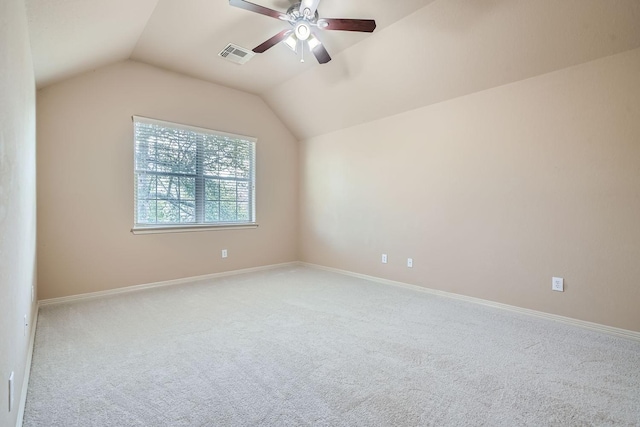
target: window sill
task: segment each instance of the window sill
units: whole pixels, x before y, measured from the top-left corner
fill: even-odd
[[[141,234],[151,234],[174,233],[196,232],[205,231],[239,230],[242,229],[254,229],[258,227],[258,223],[250,223],[248,224],[223,224],[215,225],[211,224],[201,225],[183,225],[175,226],[177,225],[165,226],[140,226],[132,228],[131,232],[136,235]]]

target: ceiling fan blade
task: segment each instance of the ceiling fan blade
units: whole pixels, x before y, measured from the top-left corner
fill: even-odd
[[[324,64],[328,62],[332,59],[329,54],[325,47],[320,43],[319,43],[312,49],[311,50],[312,52],[320,64]]]
[[[230,5],[261,14],[275,18],[280,19],[287,20],[288,16],[284,13],[255,4],[247,1],[241,0],[229,0]]]
[[[322,19],[318,20],[318,27],[325,30],[355,31],[358,32],[372,32],[376,29],[376,24],[375,20],[365,19],[338,19],[330,18],[326,19]]]
[[[262,53],[284,40],[293,30],[284,30],[274,36],[255,48],[254,47],[253,52],[258,53]]]
[[[302,0],[301,2],[299,11],[304,17],[304,13],[306,9],[309,9],[308,15],[313,17],[316,11],[320,0]]]

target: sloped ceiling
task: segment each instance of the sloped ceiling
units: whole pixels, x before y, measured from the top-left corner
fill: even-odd
[[[303,71],[319,66],[312,56],[302,65],[293,52],[283,45],[278,45],[242,66],[226,61],[217,55],[229,42],[251,49],[282,30],[290,27],[289,23],[230,6],[228,0],[26,0],[29,18],[31,41],[38,87],[43,87],[79,73],[125,59],[132,59],[230,87],[258,94],[284,82]],[[429,3],[434,0],[404,0],[399,2],[383,0],[322,0],[318,9],[322,16],[344,18],[373,18],[377,20],[378,31]],[[332,56],[370,36],[361,33],[328,31],[322,33],[322,40]],[[285,11],[292,3],[288,0],[252,0],[252,2],[277,10]]]
[[[313,57],[309,56],[304,64],[300,63],[298,57],[284,45],[278,45],[263,54],[257,55],[246,64],[241,66],[222,59],[216,55],[230,42],[251,49],[284,29],[291,28],[288,23],[241,9],[229,6],[228,0],[160,0],[130,58],[146,63],[190,75],[227,86],[258,94],[278,85],[303,72],[320,66]],[[372,18],[377,20],[377,32],[434,0],[407,0],[399,1],[377,0],[321,0],[318,11],[325,17]],[[324,31],[321,39],[332,56],[372,35],[350,32]],[[290,5],[289,0],[251,0],[256,3],[277,10],[285,11]]]
[[[31,45],[37,86],[42,87],[80,73],[129,58],[132,50],[145,27],[156,5],[157,0],[54,0],[26,0]]]
[[[263,94],[264,99],[279,115],[292,132],[301,140],[475,92],[506,84],[640,47],[640,0],[526,0],[439,0],[343,52],[325,67],[317,67],[300,74]],[[301,92],[309,102],[307,108],[301,108],[292,101]]]
[[[26,0],[37,84],[40,88],[74,75],[126,59],[135,60],[262,96],[297,137],[301,140],[467,94],[531,77],[609,55],[640,47],[640,0],[397,0],[321,0],[319,11],[322,17],[375,18],[379,26],[373,34],[342,32],[322,32],[322,40],[334,59],[328,64],[319,66],[311,56],[304,64],[286,46],[278,45],[241,66],[226,61],[216,55],[230,42],[250,49],[288,26],[284,22],[229,6],[228,0]],[[290,0],[252,0],[259,5],[285,11]]]

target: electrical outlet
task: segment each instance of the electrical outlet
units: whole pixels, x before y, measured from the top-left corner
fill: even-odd
[[[407,266],[408,268],[412,268],[413,266],[413,260],[412,258],[408,258],[407,261]]]
[[[11,412],[13,408],[14,404],[14,372],[11,372],[9,379],[8,390],[8,402],[9,412]]]
[[[552,280],[552,290],[554,291],[563,292],[564,290],[563,278],[553,277]]]
[[[381,262],[384,264],[386,264],[388,261],[387,254],[382,254]]]
[[[223,249],[222,252],[222,258],[227,258],[228,256],[228,254],[227,249]]]

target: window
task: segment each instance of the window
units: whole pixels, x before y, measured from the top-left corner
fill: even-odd
[[[135,158],[135,223],[134,230],[159,227],[176,228],[230,225],[255,225],[255,139],[247,137],[134,116]]]

